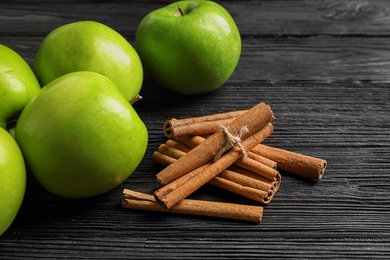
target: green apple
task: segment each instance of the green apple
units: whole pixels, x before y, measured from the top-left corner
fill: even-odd
[[[44,39],[39,47],[34,63],[34,70],[41,85],[44,86],[56,78],[71,72],[80,71],[93,71],[104,75],[112,81],[120,88],[127,100],[132,100],[140,91],[143,80],[143,70],[141,62],[137,53],[131,45],[123,36],[113,29],[101,23],[93,21],[79,21],[60,26],[48,34]]]
[[[10,134],[4,129],[0,127],[0,201],[0,236],[7,230],[14,220],[22,204],[26,187],[26,169],[23,157],[18,145]]]
[[[87,71],[79,71],[64,75],[48,83],[35,98],[30,101],[21,114],[16,125],[16,140],[20,146],[29,169],[41,185],[48,191],[61,197],[70,198],[86,198],[101,194],[114,188],[130,176],[142,160],[148,143],[148,133],[145,125],[136,112],[114,83],[106,77],[98,73]]]
[[[32,70],[26,62],[20,55],[10,48],[0,44],[0,128],[6,128],[8,122],[12,119],[17,117],[33,96],[35,96],[40,91],[41,87]]]
[[[241,53],[241,39],[239,31],[233,19],[226,9],[213,1],[178,1],[150,13],[145,16],[137,28],[135,42],[135,47],[141,59],[145,72],[159,84],[178,93],[190,95],[210,92],[220,87],[229,79],[236,67]]]

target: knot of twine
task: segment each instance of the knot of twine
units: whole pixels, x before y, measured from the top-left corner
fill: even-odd
[[[243,157],[247,157],[248,156],[246,150],[242,145],[241,142],[241,138],[244,134],[249,132],[248,128],[245,126],[241,127],[239,133],[235,136],[230,133],[227,127],[220,125],[219,128],[224,134],[226,139],[226,143],[216,155],[214,158],[214,161],[218,160],[223,154],[231,148],[235,146],[239,147],[241,151]]]

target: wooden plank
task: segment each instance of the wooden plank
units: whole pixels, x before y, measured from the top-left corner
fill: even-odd
[[[383,0],[365,1],[355,0],[350,1],[346,0],[308,1],[287,1],[253,1],[249,4],[245,5],[238,1],[233,3],[227,2],[226,7],[232,14],[236,21],[243,35],[299,35],[303,36],[312,35],[363,35],[367,36],[372,35],[389,35],[389,16],[390,12],[387,0]]]
[[[144,16],[150,11],[162,5],[139,3],[118,3],[104,2],[100,3],[92,2],[81,2],[77,1],[72,3],[59,2],[37,3],[27,1],[20,4],[0,4],[0,35],[5,36],[44,36],[56,28],[64,24],[82,20],[94,20],[105,24],[125,35],[129,34],[134,35],[137,27]]]
[[[380,37],[376,38],[369,38],[360,36],[349,37],[316,36],[314,37],[249,38],[243,39],[242,54],[238,65],[230,80],[237,81],[244,79],[261,80],[272,82],[291,80],[299,80],[338,81],[345,80],[352,81],[358,84],[362,81],[390,82],[390,45],[387,38]],[[32,65],[37,50],[42,39],[41,37],[0,37],[0,43],[9,46],[19,53]],[[127,37],[130,43],[134,45],[134,38]]]
[[[144,160],[129,179],[112,191],[90,199],[78,200],[61,199],[49,194],[29,175],[27,192],[23,206],[13,225],[0,239],[0,259],[43,258],[106,258],[162,259],[227,258],[359,258],[384,259],[390,257],[390,174],[390,132],[389,43],[388,0],[363,1],[320,1],[286,0],[282,1],[219,1],[234,15],[243,35],[243,50],[241,60],[233,76],[221,89],[206,95],[184,97],[165,90],[146,77],[141,94],[145,98],[134,105],[149,130],[149,144]],[[274,133],[266,140],[267,144],[327,159],[328,167],[322,181],[312,181],[282,171],[282,184],[274,199],[265,209],[262,224],[252,224],[228,220],[121,209],[120,204],[122,188],[129,188],[150,193],[158,187],[155,177],[160,168],[151,158],[152,153],[166,139],[162,131],[163,122],[172,117],[187,117],[248,108],[262,101],[270,104],[276,116]],[[151,9],[164,5],[163,1],[103,1],[17,0],[10,3],[0,3],[0,42],[16,50],[32,65],[36,51],[42,38],[52,29],[64,23],[82,19],[92,19],[104,22],[118,30],[133,44],[137,22]],[[192,196],[197,198],[246,203],[255,203],[238,196],[206,185]]]
[[[390,49],[387,38],[345,37],[319,36],[321,37],[303,37],[262,38],[246,39],[243,42],[242,61],[239,65],[235,74],[245,78],[268,80],[272,81],[285,80],[318,80],[322,81],[332,80],[375,81],[388,82],[390,79],[389,71],[390,67]]]
[[[296,1],[285,0],[281,1],[217,1],[231,13],[237,24],[243,37],[249,36],[268,35],[278,36],[287,35],[360,35],[385,36],[390,34],[389,17],[390,11],[387,0],[362,1],[358,0],[349,1],[329,0],[306,1],[302,0]],[[100,21],[112,27],[125,35],[133,35],[139,23],[146,14],[167,4],[157,1],[134,1],[130,2],[116,1],[70,1],[65,3],[61,1],[14,1],[10,4],[0,3],[0,36],[24,36],[28,35],[39,36],[45,35],[55,28],[63,24],[75,21],[88,19]]]

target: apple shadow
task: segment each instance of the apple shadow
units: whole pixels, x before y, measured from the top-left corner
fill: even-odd
[[[102,208],[101,203],[110,204],[106,200],[107,194],[104,194],[89,198],[77,199],[72,199],[62,198],[52,194],[45,190],[32,175],[31,173],[27,173],[27,184],[24,199],[21,207],[15,220],[15,225],[22,229],[35,228],[39,227],[40,224],[49,225],[54,225],[61,222],[69,222],[73,221],[81,216],[85,215],[87,211],[92,211],[96,208]],[[112,207],[112,205],[105,205],[105,207]]]
[[[180,108],[187,108],[191,107],[198,108],[201,110],[213,101],[220,91],[222,91],[223,86],[220,88],[211,92],[203,94],[191,95],[186,95],[177,93],[167,89],[157,83],[152,79],[145,74],[144,82],[140,94],[142,96],[142,100],[136,102],[134,105],[137,111],[144,113],[148,110],[154,113],[149,115],[156,117],[156,110],[157,108],[159,113],[157,116],[163,115],[165,112],[168,113],[172,111],[176,111],[176,114],[180,113]]]

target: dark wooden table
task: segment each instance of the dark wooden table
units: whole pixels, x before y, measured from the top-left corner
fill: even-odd
[[[234,17],[242,35],[243,46],[241,59],[231,79],[220,89],[210,94],[192,97],[183,97],[167,92],[146,77],[141,94],[145,98],[134,105],[148,128],[150,137],[147,152],[141,164],[129,179],[112,191],[97,197],[81,200],[64,200],[48,194],[29,176],[25,200],[15,222],[0,239],[0,259],[83,258],[171,259],[200,258],[360,258],[381,259],[390,257],[390,4],[387,0],[322,1],[286,0],[282,1],[219,1]],[[163,121],[175,117],[189,117],[252,107],[261,101],[270,104],[276,116],[274,133],[264,142],[271,145],[326,159],[329,164],[323,179],[319,181],[308,180],[282,171],[282,185],[272,202],[264,208],[263,222],[258,224],[222,219],[121,209],[122,188],[128,188],[149,193],[158,187],[155,175],[160,169],[152,160],[151,155],[165,139],[162,130]],[[19,53],[32,65],[38,46],[45,35],[60,25],[79,20],[96,20],[111,26],[133,43],[136,29],[144,15],[170,1],[103,1],[95,0],[71,1],[47,0],[19,1],[0,2],[0,43],[9,46]],[[251,203],[245,199],[219,189],[205,186],[193,194],[194,198]]]

